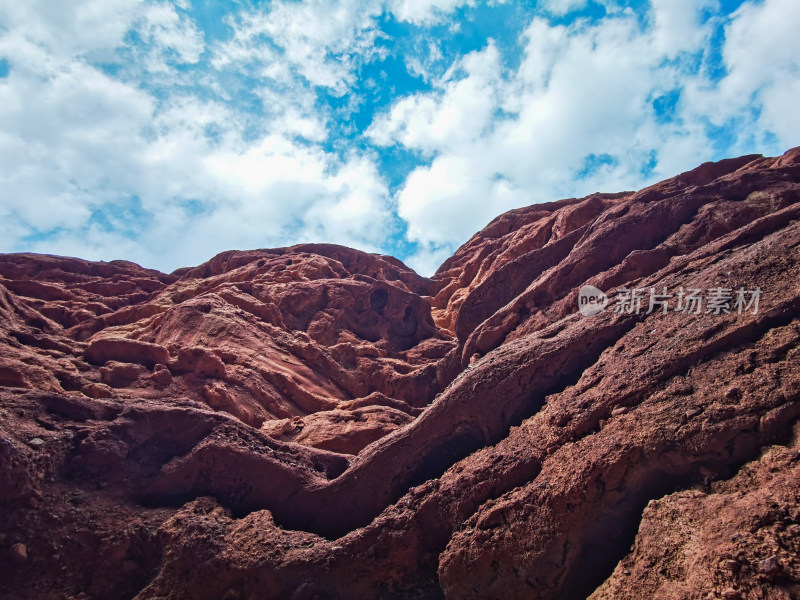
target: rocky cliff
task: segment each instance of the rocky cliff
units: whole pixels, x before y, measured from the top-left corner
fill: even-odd
[[[447,260],[432,278],[422,278],[395,259],[326,244],[225,253],[198,267],[165,274],[122,261],[103,263],[32,254],[0,255],[0,595],[4,598],[148,599],[479,598],[800,598],[800,282],[800,148],[776,158],[749,156],[708,164],[638,192],[594,195],[514,210],[495,219]],[[607,305],[586,303],[585,285],[607,294]]]

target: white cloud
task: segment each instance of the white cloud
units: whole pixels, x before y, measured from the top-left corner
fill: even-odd
[[[389,5],[390,10],[399,20],[413,23],[417,25],[430,25],[438,23],[445,19],[448,14],[461,6],[474,4],[474,0],[392,0]]]
[[[662,57],[654,48],[649,34],[640,30],[635,16],[622,16],[603,20],[595,26],[552,27],[536,19],[527,30],[525,55],[515,81],[519,91],[513,102],[507,102],[508,110],[515,113],[516,118],[505,120],[499,130],[494,142],[510,177],[531,191],[564,194],[582,193],[587,183],[575,179],[586,155],[612,154],[619,162],[618,172],[636,173],[640,170],[641,152],[657,144],[660,131],[655,127],[651,98],[676,84],[676,74],[670,65],[654,69]],[[631,184],[643,183],[639,175]]]
[[[794,107],[800,82],[800,41],[796,33],[800,20],[800,5],[792,1],[778,0],[766,0],[762,2],[745,2],[727,21],[724,28],[725,37],[722,49],[722,66],[727,71],[719,81],[713,81],[706,77],[696,77],[685,82],[682,99],[682,116],[688,127],[702,130],[706,123],[726,129],[732,140],[727,151],[731,155],[750,152],[777,153],[800,143],[800,120]]]
[[[448,153],[436,158],[429,167],[420,167],[410,174],[398,196],[398,213],[408,224],[408,236],[412,240],[433,248],[449,246],[462,242],[498,214],[513,207],[528,203],[527,198],[517,187],[499,172],[493,174],[488,171],[485,163],[487,158],[482,151],[470,148],[470,152],[463,154]]]
[[[639,173],[644,151],[637,149],[650,132],[642,129],[652,113],[646,99],[661,77],[650,73],[650,45],[633,18],[610,19],[595,27],[552,27],[545,20],[535,19],[525,32],[525,53],[518,69],[507,78],[501,77],[500,57],[493,45],[466,58],[452,70],[467,73],[462,79],[449,78],[440,85],[441,93],[414,96],[398,101],[387,116],[377,121],[371,133],[379,143],[395,142],[436,155],[431,165],[413,171],[398,194],[398,214],[408,222],[408,238],[423,244],[423,251],[460,244],[499,213],[514,207],[588,191],[599,181],[620,183],[644,179]],[[585,156],[592,153],[619,155],[619,163],[581,181],[575,181]]]
[[[734,15],[732,21],[726,30],[726,41],[724,49],[724,60],[729,72],[720,84],[718,92],[711,95],[723,107],[723,113],[748,113],[751,103],[761,108],[757,123],[761,131],[771,131],[786,146],[800,143],[800,118],[795,107],[797,103],[797,92],[800,87],[800,37],[797,32],[800,25],[800,4],[791,0],[766,0],[762,3],[745,2]]]
[[[37,201],[37,210],[64,215],[60,224],[67,232],[34,245],[34,250],[65,252],[73,248],[73,253],[91,258],[123,257],[168,270],[201,261],[218,252],[233,248],[272,247],[307,241],[324,240],[369,250],[380,250],[391,220],[386,186],[368,158],[356,154],[342,162],[313,146],[301,145],[281,135],[269,135],[252,142],[244,142],[235,131],[228,131],[217,145],[201,135],[202,128],[191,120],[195,114],[200,122],[213,116],[215,107],[191,106],[185,101],[166,114],[183,116],[170,121],[163,114],[157,121],[165,128],[155,140],[136,139],[137,152],[132,155],[113,154],[107,160],[120,169],[130,169],[130,181],[123,181],[121,176],[93,189],[83,198],[77,196],[61,199],[50,195],[52,206]],[[114,193],[134,193],[140,200],[143,221],[135,242],[125,236],[125,226],[116,226],[110,231],[89,219],[88,211],[100,196],[112,197]],[[17,218],[46,228],[55,225],[40,214],[24,214],[17,210]],[[196,198],[202,201],[201,211],[194,215],[189,202]],[[118,202],[120,209],[128,205],[127,198]],[[73,164],[69,171],[79,173]]]
[[[387,112],[376,119],[369,133],[378,145],[400,144],[431,156],[430,163],[413,171],[397,194],[398,214],[407,221],[409,238],[421,246],[410,262],[427,266],[443,248],[455,248],[496,215],[512,207],[602,191],[632,190],[714,158],[708,122],[724,125],[734,120],[744,125],[733,153],[752,152],[754,139],[760,150],[778,152],[800,142],[800,118],[794,108],[800,87],[800,5],[790,0],[747,1],[732,17],[725,30],[724,58],[729,72],[718,85],[711,80],[699,56],[706,51],[721,17],[704,18],[704,13],[718,8],[714,1],[654,0],[643,26],[639,15],[606,2],[609,15],[598,21],[579,20],[564,26],[555,26],[543,18],[534,18],[523,34],[524,54],[517,69],[504,73],[500,60],[487,60],[492,47],[474,55],[491,67],[440,81],[433,93],[420,93],[397,100]],[[583,1],[552,0],[543,6],[550,14],[561,15],[584,6]],[[670,92],[677,100],[673,114],[659,118],[652,101]]]
[[[726,127],[735,140],[725,154],[781,151],[800,142],[800,114],[793,108],[800,93],[800,5],[794,0],[748,0],[731,17],[703,16],[718,9],[715,0],[652,0],[645,15],[613,0],[602,0],[607,16],[554,26],[551,20],[587,6],[586,0],[547,0],[525,24],[516,52],[511,39],[487,40],[481,49],[462,55],[425,27],[460,36],[461,23],[449,17],[473,0],[279,0],[262,7],[250,3],[227,21],[231,36],[225,41],[204,39],[186,0],[80,0],[70,3],[0,1],[0,56],[8,60],[9,75],[0,79],[0,251],[22,248],[100,258],[127,258],[164,269],[196,263],[221,250],[325,240],[380,251],[399,225],[419,251],[407,261],[426,273],[497,214],[513,207],[588,193],[636,188],[716,157],[709,126]],[[360,139],[350,116],[367,106],[378,86],[395,86],[391,73],[371,73],[373,87],[357,80],[362,69],[394,48],[411,49],[396,61],[428,84],[428,90],[393,98]],[[393,153],[399,145],[423,163],[409,173],[391,198],[379,166],[380,152]],[[727,74],[715,80],[708,71],[710,40],[724,26],[722,54]],[[413,24],[411,38],[396,46],[380,29],[384,18]],[[668,97],[675,101],[672,114],[658,116],[653,102]],[[332,152],[351,141],[334,135],[343,128],[356,135],[350,153]]]
[[[11,0],[0,0],[0,21],[13,40],[25,40],[44,49],[52,59],[87,55],[97,58],[108,58],[110,52],[117,48],[135,20],[142,5],[142,0],[85,0],[81,2],[53,2],[46,0],[28,0],[22,3]]]
[[[759,116],[759,125],[766,131],[773,132],[779,141],[777,145],[781,148],[787,148],[800,144],[800,114],[797,109],[797,104],[800,97],[800,78],[796,77],[767,86],[759,94],[759,98],[762,103],[762,110]]]
[[[443,54],[440,48],[435,41],[429,41],[425,44],[424,49],[416,49],[416,52],[409,52],[403,57],[406,68],[409,74],[420,77],[428,83],[434,78],[434,66],[443,58]]]
[[[497,105],[498,77],[501,70],[499,52],[491,42],[483,51],[471,53],[456,63],[442,79],[435,83],[436,90],[432,93],[412,95],[395,103],[388,114],[378,118],[366,133],[379,145],[390,145],[394,140],[407,147],[428,152],[459,148],[463,144],[478,140],[485,132]]]
[[[261,100],[264,110],[271,122],[271,130],[276,133],[281,133],[290,137],[298,136],[310,141],[319,142],[326,140],[328,136],[326,116],[315,108],[315,94],[294,90],[278,90],[265,85],[254,92]]]
[[[35,251],[65,253],[98,259],[125,258],[166,270],[197,263],[222,250],[325,240],[378,251],[392,222],[386,186],[369,155],[354,153],[341,159],[314,144],[327,138],[326,124],[307,95],[278,94],[272,87],[255,90],[269,108],[262,117],[241,112],[221,100],[201,99],[181,86],[158,98],[140,85],[144,73],[154,73],[159,83],[180,77],[174,66],[197,63],[205,49],[202,38],[192,20],[166,3],[129,2],[117,20],[102,12],[102,4],[86,0],[73,6],[70,14],[52,20],[43,6],[29,12],[10,4],[0,4],[0,15],[14,20],[14,26],[0,33],[0,55],[8,58],[11,72],[0,81],[0,210],[4,224],[1,251],[14,251],[25,237],[24,248]],[[339,25],[327,23],[319,14],[316,21],[328,27],[311,42],[332,48],[348,47],[347,15],[328,13]],[[91,64],[91,57],[101,52],[107,59],[122,60],[116,52],[130,52],[122,78],[109,75]],[[105,19],[120,23],[113,35],[81,31],[84,24]],[[135,30],[147,44],[127,45],[126,32]],[[289,49],[299,62],[308,48]],[[297,14],[297,28],[311,13]],[[55,33],[63,17],[68,28]],[[293,9],[287,3],[281,20]]]
[[[435,273],[438,269],[454,252],[456,248],[449,245],[438,248],[432,247],[423,248],[406,258],[404,262],[418,273],[429,276]]]
[[[114,178],[121,187],[130,182],[125,171],[116,160],[119,156],[138,153],[136,137],[141,126],[152,114],[152,101],[147,95],[134,88],[113,80],[82,62],[72,62],[48,74],[29,73],[15,63],[9,76],[0,87],[0,170],[2,201],[7,212],[15,215],[31,228],[41,231],[62,227],[75,227],[89,218],[92,208],[111,199],[103,183]],[[20,46],[21,51],[27,54],[27,48]]]
[[[780,74],[796,69],[800,59],[800,38],[797,34],[796,26],[800,19],[800,5],[790,0],[767,0],[759,3],[748,2],[742,5],[734,15],[726,31],[726,43],[724,51],[724,60],[731,72],[726,79],[727,84],[737,91],[745,92],[774,82],[777,67]]]
[[[374,41],[379,34],[373,20],[383,11],[379,1],[338,0],[311,0],[307,2],[277,2],[270,4],[268,10],[255,10],[242,14],[239,19],[228,21],[234,31],[233,39],[216,48],[215,65],[219,68],[229,65],[251,65],[263,77],[273,78],[284,83],[290,83],[296,74],[310,85],[328,88],[342,95],[354,79],[353,65],[376,52]]]
[[[651,0],[651,8],[654,25],[653,37],[654,47],[661,55],[667,58],[673,58],[681,52],[691,52],[697,50],[707,43],[710,30],[706,27],[702,27],[700,23],[701,13],[718,5],[716,0]]]
[[[149,49],[145,63],[145,68],[150,71],[157,72],[165,72],[169,71],[168,63],[174,60],[178,64],[197,63],[205,48],[202,34],[190,19],[179,14],[173,5],[163,2],[145,6],[139,19],[136,28],[144,43],[144,47]]]
[[[570,12],[584,8],[587,4],[589,0],[544,0],[540,3],[540,7],[545,11],[556,16],[562,16],[567,14]]]

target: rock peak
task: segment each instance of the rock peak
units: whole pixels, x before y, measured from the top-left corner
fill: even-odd
[[[202,265],[164,274],[125,261],[99,262],[36,254],[0,254],[0,552],[0,597],[175,598],[576,598],[795,597],[800,586],[799,423],[800,380],[800,147],[775,158],[753,155],[707,164],[637,192],[592,195],[516,209],[497,217],[449,258],[431,278],[421,277],[397,259],[324,243],[221,253]],[[605,309],[584,317],[578,309],[581,287],[590,286],[609,299]]]

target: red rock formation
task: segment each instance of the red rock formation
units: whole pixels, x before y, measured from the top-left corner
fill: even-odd
[[[800,148],[777,158],[747,157],[708,164],[637,193],[600,194],[510,211],[476,234],[428,280],[394,260],[326,244],[222,254],[202,266],[165,275],[125,262],[99,263],[37,255],[0,255],[0,597],[111,598],[586,598],[800,598],[800,456],[797,451],[800,377]],[[726,311],[676,312],[679,290],[731,290]],[[578,289],[592,284],[613,299],[606,311],[586,318],[578,313]],[[643,291],[642,311],[616,311],[618,299],[634,287]],[[739,291],[760,290],[758,309],[734,304]],[[667,290],[672,306],[648,311],[651,292]]]

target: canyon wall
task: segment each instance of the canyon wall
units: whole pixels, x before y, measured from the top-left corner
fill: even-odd
[[[776,158],[749,156],[704,165],[647,189],[539,204],[501,214],[426,279],[392,258],[325,244],[222,253],[203,265],[164,274],[123,261],[104,263],[32,254],[0,255],[0,595],[4,598],[148,599],[375,598],[800,598],[800,349],[800,148]],[[609,305],[587,317],[578,309],[583,285],[605,292]]]

